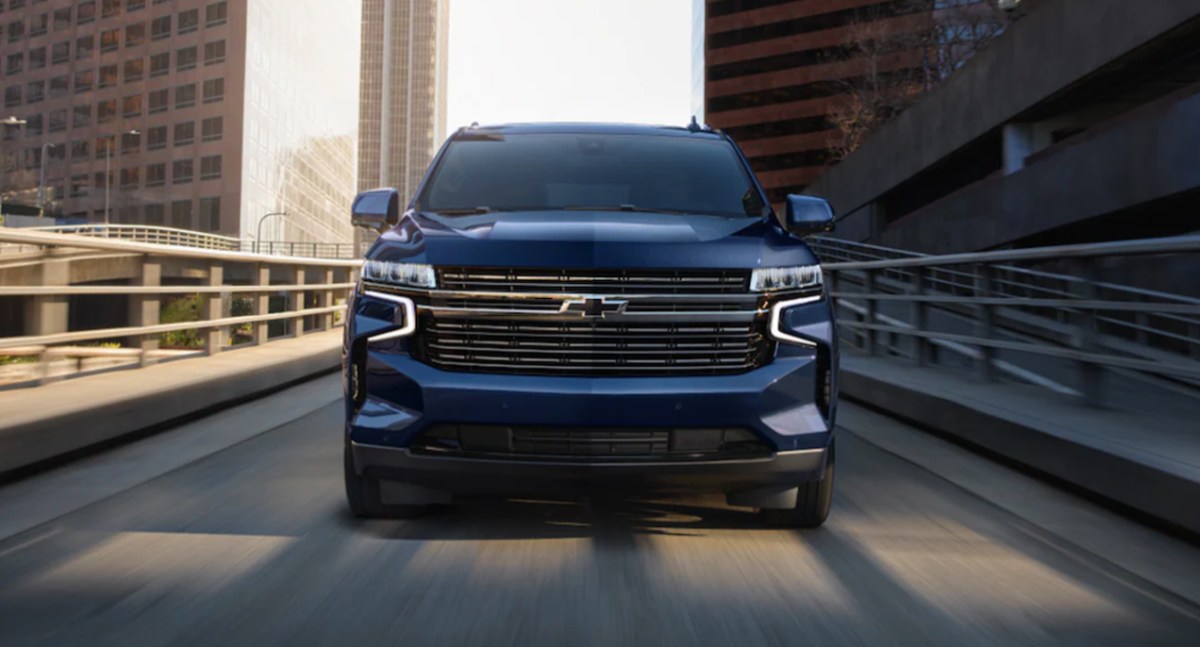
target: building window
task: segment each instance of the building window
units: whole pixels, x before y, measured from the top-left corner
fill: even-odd
[[[100,37],[100,48],[102,52],[106,52],[113,51],[119,48],[120,35],[118,29],[111,29],[113,30],[102,31]]]
[[[68,7],[66,8],[54,10],[54,30],[59,31],[71,28],[72,8]]]
[[[145,205],[145,221],[147,225],[157,226],[161,226],[165,223],[164,216],[165,210],[162,204],[155,203]],[[147,178],[147,187],[150,186],[149,178]]]
[[[197,47],[193,46],[180,49],[176,54],[176,61],[177,71],[182,71],[195,68],[197,63]]]
[[[220,40],[205,44],[205,65],[211,65],[224,62],[226,57],[226,40]]]
[[[126,26],[125,36],[126,47],[134,47],[140,45],[145,42],[145,24],[140,22]]]
[[[200,180],[217,179],[221,177],[222,169],[222,157],[219,155],[201,157],[201,169]]]
[[[36,114],[26,117],[26,137],[40,136],[43,131],[43,118],[41,114]]]
[[[173,201],[171,207],[170,226],[175,228],[184,229],[191,229],[192,204],[190,200]]]
[[[111,150],[115,147],[112,139],[107,136],[97,138],[95,147],[96,159],[103,159],[110,154]],[[96,183],[98,185],[103,183],[103,179],[98,179]],[[103,178],[103,174],[97,174],[96,178]]]
[[[92,121],[92,110],[91,105],[83,105],[79,106],[75,106],[73,110],[73,128],[86,128],[90,126]]]
[[[6,73],[10,75],[21,73],[24,69],[24,53],[16,53],[8,55],[6,62]]]
[[[5,88],[5,106],[8,107],[19,106],[22,102],[22,86],[18,85],[11,85]]]
[[[70,187],[70,197],[76,198],[88,195],[90,183],[87,174],[72,176]]]
[[[50,97],[54,99],[66,97],[69,93],[69,78],[66,74],[52,78],[50,81]]]
[[[166,167],[165,163],[159,163],[155,164],[151,164],[146,167],[146,173],[145,188],[164,186],[166,177]]]
[[[115,98],[110,100],[100,101],[97,105],[97,123],[103,124],[111,122],[115,119],[117,112],[117,102]]]
[[[41,80],[29,82],[27,86],[27,103],[31,104],[41,102],[45,97],[45,82]]]
[[[122,189],[138,188],[140,185],[140,167],[135,167],[131,168],[123,168],[120,172],[120,185]]]
[[[173,184],[186,184],[193,182],[194,172],[194,161],[189,159],[173,161],[172,180]]]
[[[145,8],[145,0],[128,0],[127,4],[126,9],[129,12],[140,10]]]
[[[99,88],[112,87],[118,83],[118,65],[114,64],[104,65],[99,68]]]
[[[219,1],[208,5],[205,10],[206,14],[206,26],[211,27],[225,23],[227,19],[227,3],[224,1]]]
[[[220,230],[220,197],[207,197],[199,199],[199,207],[200,227],[211,232],[215,232]]]
[[[223,117],[219,116],[215,117],[207,118],[202,121],[202,141],[208,142],[222,139],[223,135]]]
[[[68,41],[53,44],[51,57],[53,64],[59,64],[68,62],[70,58],[70,42]]]
[[[123,101],[123,116],[130,117],[140,116],[142,113],[143,103],[143,98],[141,94],[134,95],[125,97]]]
[[[150,77],[152,78],[168,74],[170,70],[170,52],[164,52],[150,56]]]
[[[210,103],[223,100],[224,96],[224,78],[204,80],[203,89],[203,103]]]
[[[94,80],[94,71],[90,70],[87,70],[76,73],[74,82],[75,92],[77,94],[83,93],[89,91],[93,88]]]
[[[28,54],[29,58],[29,70],[43,69],[46,64],[46,50],[43,46],[35,49],[31,49]]]
[[[78,24],[92,23],[95,20],[96,10],[95,0],[86,0],[78,4],[77,11],[77,20]]]
[[[179,13],[178,24],[178,33],[183,34],[193,32],[197,30],[199,25],[199,9],[192,9]]]
[[[167,141],[168,130],[166,126],[158,126],[147,129],[147,150],[151,151],[156,150],[160,150],[166,147]]]
[[[101,18],[107,18],[119,14],[121,7],[121,0],[102,0]]]
[[[91,145],[89,140],[76,140],[72,142],[71,155],[72,159],[85,159],[91,154]]]
[[[172,25],[172,16],[168,15],[153,19],[151,26],[151,36],[152,40],[158,40],[170,37]]]
[[[30,20],[30,27],[29,29],[30,37],[42,36],[48,32],[49,18],[47,13],[42,13],[32,17]]]
[[[124,79],[126,83],[141,81],[144,76],[144,59],[139,58],[126,61],[124,65]]]
[[[25,31],[25,24],[23,20],[16,20],[10,22],[8,26],[8,42],[14,42],[20,40],[24,37]]]
[[[196,86],[192,84],[177,86],[175,93],[175,108],[178,109],[194,106],[196,98]]]
[[[49,132],[53,133],[63,131],[67,129],[68,119],[66,109],[59,109],[57,110],[51,110],[49,114]]]
[[[179,146],[188,145],[194,143],[195,137],[195,124],[191,121],[176,124],[174,127],[174,145]]]
[[[162,89],[149,92],[148,98],[148,114],[155,114],[164,112],[169,108],[169,93],[167,89]]]
[[[87,36],[81,37],[76,40],[76,60],[91,58],[95,45],[95,39],[94,35],[89,35]]]

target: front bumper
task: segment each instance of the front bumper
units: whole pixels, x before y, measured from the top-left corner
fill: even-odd
[[[420,455],[406,449],[350,443],[355,468],[376,478],[399,481],[457,494],[543,494],[549,486],[556,493],[602,490],[606,492],[721,492],[756,500],[794,488],[798,483],[818,479],[823,474],[828,454],[827,448],[779,452],[770,456],[743,459],[684,462],[610,462],[586,464],[574,461],[523,461]]]

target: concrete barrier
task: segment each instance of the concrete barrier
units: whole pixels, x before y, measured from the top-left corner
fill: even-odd
[[[1195,443],[1187,442],[1186,421],[1130,413],[1075,408],[1053,402],[1052,397],[1021,385],[976,383],[955,372],[905,365],[894,359],[850,355],[843,357],[840,388],[842,396],[938,434],[987,451],[1046,476],[1115,503],[1136,514],[1152,518],[1200,537],[1200,464]]]
[[[341,330],[334,330],[206,357],[156,365],[141,369],[94,375],[36,387],[0,391],[0,480],[9,480],[102,447],[167,428],[226,407],[232,406],[337,369],[340,359]]]

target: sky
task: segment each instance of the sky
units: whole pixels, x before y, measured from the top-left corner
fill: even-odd
[[[685,125],[691,119],[691,0],[451,0],[448,117],[449,132],[476,121],[482,124],[528,121],[601,121]]]

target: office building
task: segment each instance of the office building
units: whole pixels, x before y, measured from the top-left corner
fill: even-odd
[[[443,141],[446,131],[446,121],[449,0],[364,0],[362,26],[361,96],[359,131],[359,189],[390,187],[398,188],[406,201],[411,198],[436,149]]]
[[[37,177],[45,149],[48,212],[87,221],[171,226],[235,236],[253,236],[263,215],[287,212],[264,223],[264,239],[333,242],[349,242],[352,233],[345,213],[355,191],[360,16],[356,7],[320,0],[5,0],[0,15],[4,106],[0,114],[17,116],[23,125],[4,128],[3,152],[20,156],[20,165]]]

